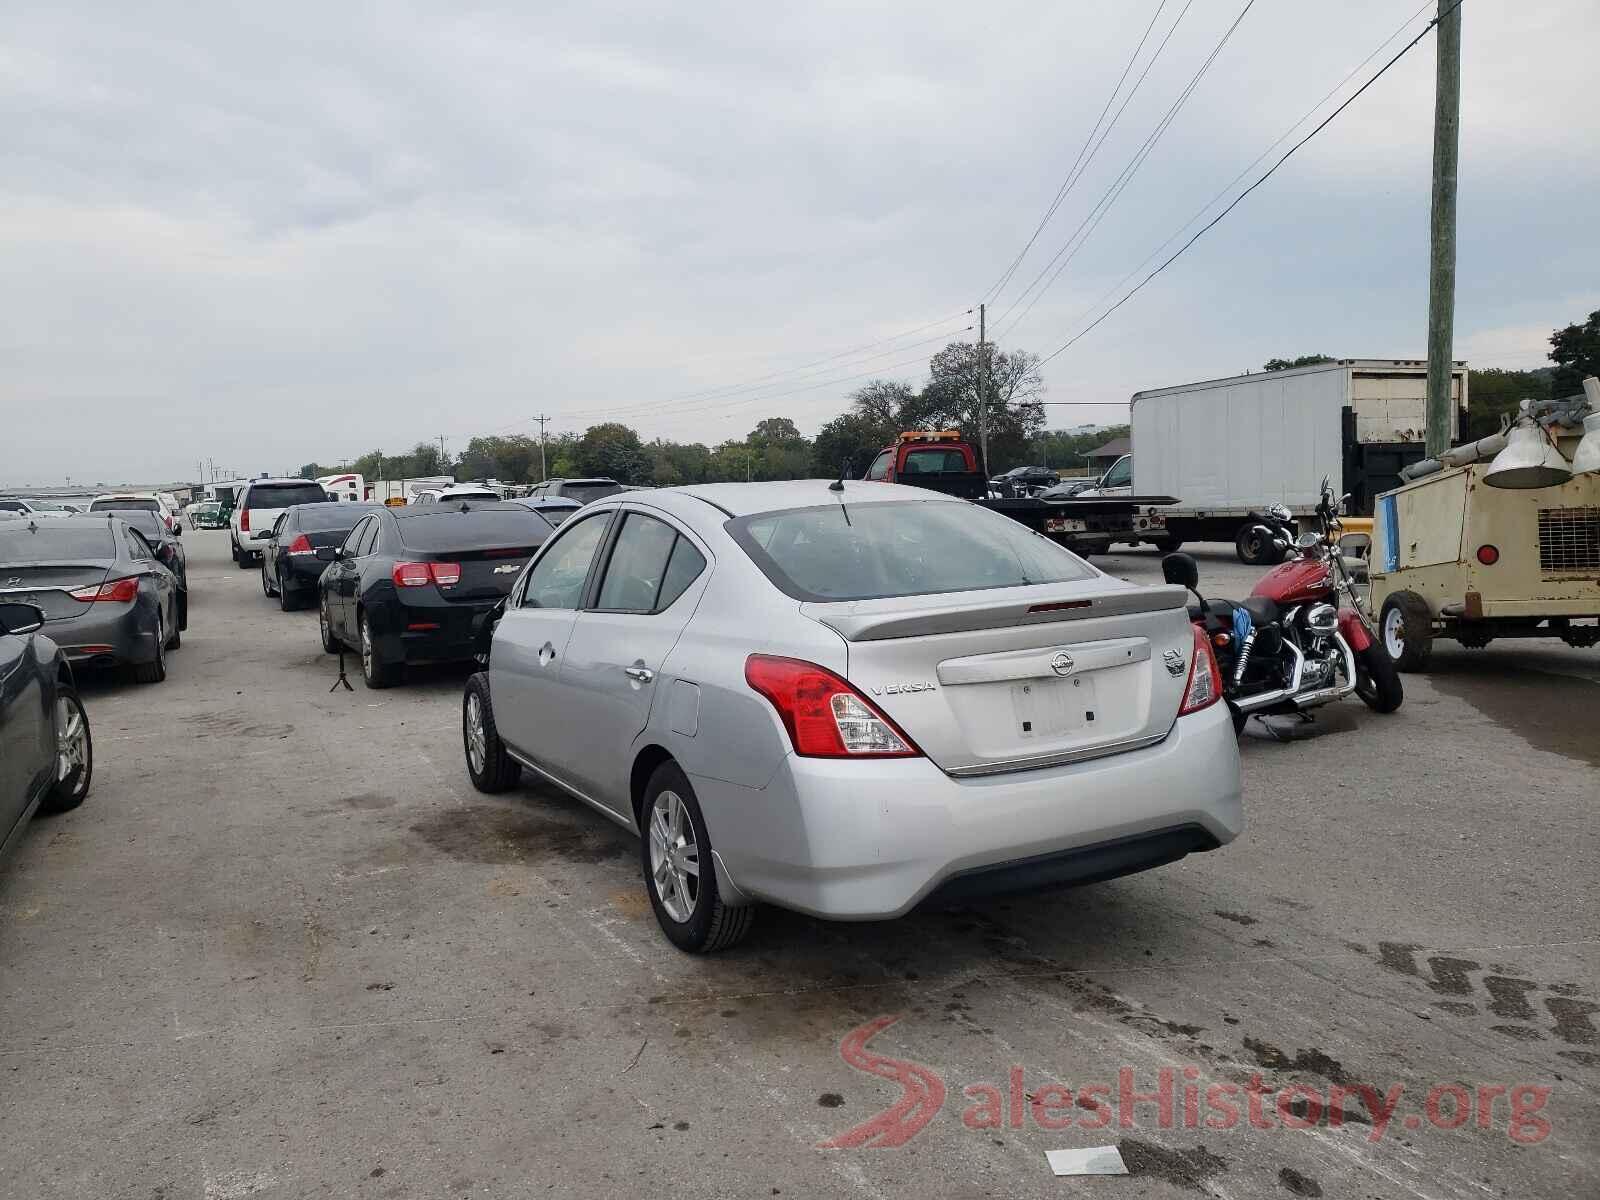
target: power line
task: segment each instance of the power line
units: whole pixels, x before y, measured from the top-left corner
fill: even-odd
[[[1450,8],[1442,11],[1359,88],[1302,138],[1289,148],[1270,168],[1146,277],[1089,325],[1042,359],[1041,365],[1052,360],[1085,336],[1130,299],[1180,257],[1202,237],[1219,223],[1250,194],[1264,183],[1297,151],[1330,124],[1419,43],[1437,26],[1440,20],[1460,7],[1465,0],[1457,0]]]
[[[1133,177],[1155,148],[1227,44],[1256,1],[1247,0],[1238,15],[1147,138],[1083,221],[1002,317],[1008,316],[1049,272],[1049,278],[1019,314],[1010,321],[999,336],[1005,336],[1019,324],[1060,276],[1132,181]]]
[[[1297,120],[1280,135],[1143,260],[1069,323],[1075,325],[1093,312],[1186,231],[1290,136],[1401,34],[1425,11],[1434,6],[1434,0],[1424,0],[1423,4],[1409,16],[1386,38],[1324,94]]]
[[[1088,164],[1084,159],[1100,127],[1121,89],[1168,1],[1161,0],[1157,8],[1084,142],[1065,178],[1057,190],[1053,199],[1025,244],[996,282],[984,294],[985,301],[992,302],[996,300],[1081,175],[1080,166],[1086,171]],[[1159,48],[1127,97],[1130,101],[1160,53]],[[1117,114],[1118,118],[1127,105],[1126,100]],[[1107,126],[1107,134],[1118,119],[1113,117],[1112,126]],[[1103,139],[1093,147],[1096,153]]]

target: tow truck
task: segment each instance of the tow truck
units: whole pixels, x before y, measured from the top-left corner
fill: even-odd
[[[1166,522],[1161,507],[1177,503],[1174,497],[1128,495],[1105,497],[1052,499],[1000,497],[991,493],[986,469],[980,467],[978,452],[957,430],[918,430],[901,432],[894,443],[877,453],[863,476],[864,480],[922,487],[963,498],[1014,519],[1082,556],[1106,553],[1113,542],[1140,541],[1161,543]]]

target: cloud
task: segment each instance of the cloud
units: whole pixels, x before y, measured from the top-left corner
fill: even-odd
[[[191,475],[202,456],[245,470],[280,470],[444,434],[458,440],[544,410],[575,431],[621,406],[643,434],[720,441],[779,411],[814,431],[867,371],[919,380],[929,347],[785,377],[745,397],[672,399],[796,367],[966,310],[1002,272],[1058,187],[1153,10],[1021,3],[757,6],[723,0],[679,8],[634,3],[417,5],[18,3],[0,50],[0,405],[29,417],[0,440],[0,480],[16,484],[68,475],[134,481]],[[1061,424],[1114,417],[1133,390],[1240,370],[1284,353],[1418,354],[1424,333],[1432,52],[1427,42],[1170,270],[1047,369],[1052,399],[1105,402],[1106,409],[1058,409]],[[1585,92],[1600,11],[1580,0],[1529,11],[1467,7],[1457,354],[1509,361],[1591,307],[1600,253],[1592,229],[1597,115]],[[1122,278],[1400,23],[1409,6],[1358,0],[1341,6],[1257,5],[1130,186],[1008,341],[1044,353],[1064,343]],[[1236,0],[1196,0],[1134,101],[991,314],[996,320],[1102,195],[1237,13]]]

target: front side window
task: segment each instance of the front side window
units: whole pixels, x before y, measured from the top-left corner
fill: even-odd
[[[802,601],[860,600],[1054,583],[1091,578],[1094,571],[1062,547],[1005,516],[964,503],[905,501],[889,503],[838,504],[753,515],[728,521],[726,528],[768,577],[783,592]]]
[[[595,515],[569,526],[557,537],[530,572],[524,591],[522,606],[555,609],[577,609],[582,603],[584,587],[596,552],[602,541],[609,521],[610,513]]]
[[[1131,456],[1125,456],[1117,461],[1107,473],[1101,485],[1103,487],[1112,487],[1127,486],[1131,484],[1133,461]]]
[[[887,476],[892,453],[886,450],[882,452],[872,461],[865,476],[866,480],[884,480]]]

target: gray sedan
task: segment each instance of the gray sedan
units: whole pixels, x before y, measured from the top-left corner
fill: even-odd
[[[182,624],[179,582],[144,536],[117,516],[76,517],[35,514],[25,520],[0,523],[0,601],[36,605],[46,616],[44,631],[59,646],[72,666],[129,666],[138,682],[151,684],[166,678],[166,650],[179,646]]]
[[[811,481],[666,489],[602,499],[568,520],[518,579],[494,632],[489,668],[467,681],[462,724],[469,777],[485,792],[512,786],[523,769],[558,785],[641,837],[641,867],[662,930],[683,950],[718,950],[743,936],[759,900],[831,919],[893,918],[924,902],[1107,879],[1227,844],[1242,829],[1239,756],[1208,641],[1188,621],[1182,588],[1139,587],[1109,576],[1020,524],[960,500],[893,485]]]

